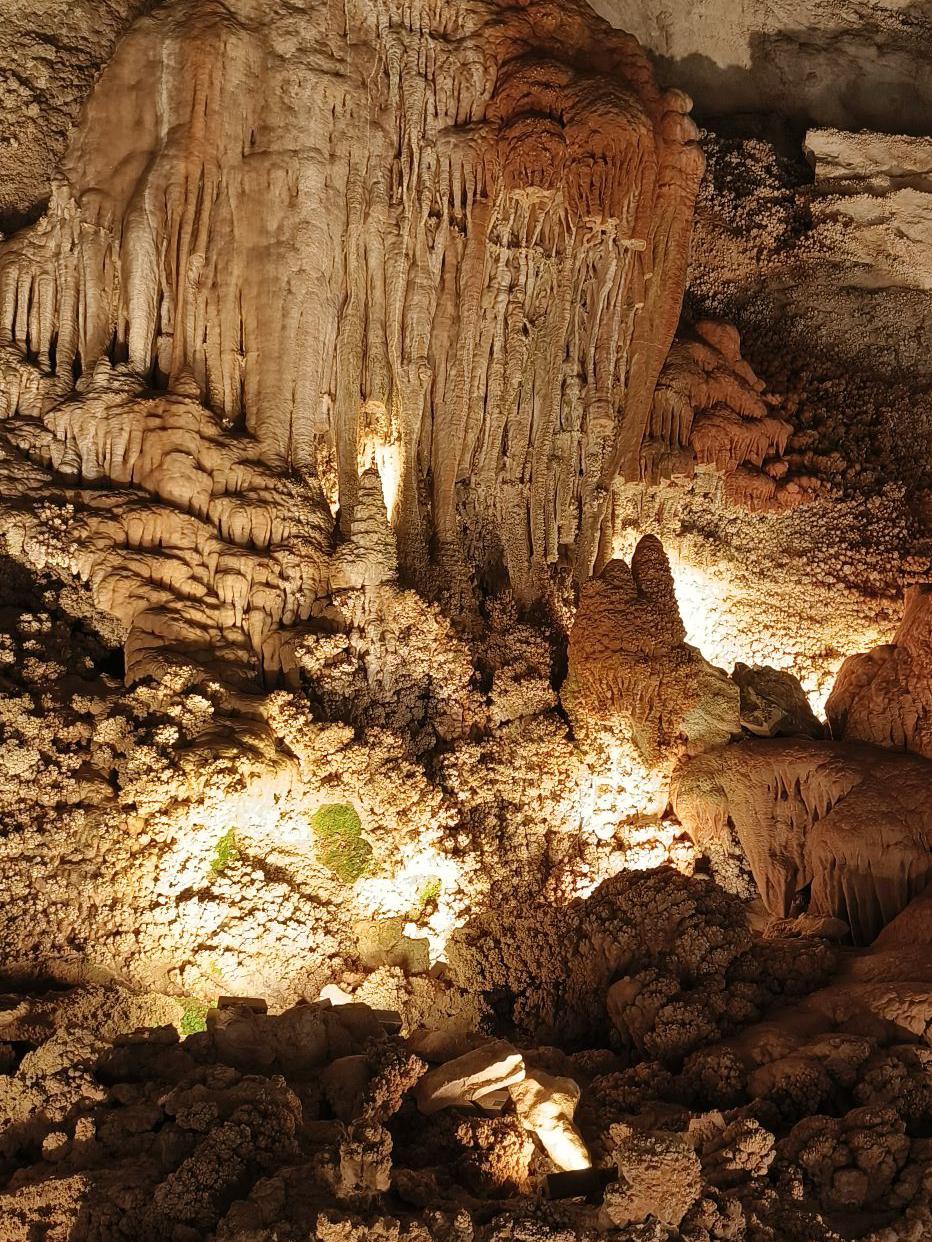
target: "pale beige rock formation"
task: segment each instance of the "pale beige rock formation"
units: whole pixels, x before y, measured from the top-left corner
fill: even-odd
[[[525,1066],[521,1054],[506,1041],[494,1041],[472,1050],[427,1072],[416,1086],[416,1097],[418,1106],[422,1113],[429,1115],[447,1108],[462,1106],[481,1101],[483,1097],[509,1088],[525,1078]]]
[[[138,15],[152,6],[151,0],[4,0],[0,5],[0,97],[4,101],[0,121],[0,229],[7,233],[23,221],[39,215],[48,196],[51,179],[65,149],[73,125],[101,67],[107,62],[119,37]]]
[[[339,507],[344,546],[334,568],[333,586],[363,585],[391,574],[391,542],[368,512],[376,469],[404,571],[422,577],[430,556],[456,594],[466,565],[501,560],[519,599],[534,599],[558,559],[574,560],[585,577],[595,560],[612,479],[635,471],[655,383],[679,315],[693,202],[702,166],[685,95],[659,92],[635,40],[612,32],[579,3],[496,6],[310,6],[300,21],[286,4],[219,6],[175,0],[142,19],[123,40],[88,102],[41,222],[7,242],[0,253],[0,311],[7,432],[18,450],[68,483],[78,511],[92,510],[82,542],[107,566],[97,599],[125,625],[138,667],[153,645],[241,645],[254,660],[271,630],[303,618],[323,573],[329,515],[320,483]],[[301,529],[296,548],[248,493],[256,485]],[[205,557],[207,581],[192,586],[174,551],[179,543]],[[109,483],[128,489],[113,513],[99,513]],[[372,566],[351,565],[354,546],[374,539]]]
[[[616,507],[627,528],[615,539],[623,554],[646,529],[656,533],[696,596],[686,616],[690,641],[719,666],[769,664],[798,676],[819,713],[844,657],[890,640],[899,620],[902,584],[929,580],[930,561],[922,514],[928,505],[929,346],[932,305],[905,270],[873,279],[867,288],[846,247],[862,230],[841,216],[823,226],[799,139],[771,116],[709,121],[701,137],[708,166],[697,207],[687,300],[690,316],[732,322],[741,332],[743,354],[781,400],[780,415],[795,427],[784,456],[790,478],[820,482],[809,502],[780,515],[736,512],[716,475],[699,472],[691,481],[629,490]],[[807,84],[800,74],[788,79],[785,97],[793,107],[811,84],[825,106],[835,101],[842,113],[854,97],[837,61],[846,36],[864,30],[864,49],[875,55],[869,15],[837,0],[806,8],[805,32],[831,62],[831,70]],[[699,29],[711,49],[734,19],[751,31],[780,18],[774,5],[756,3],[731,6],[709,3],[672,5],[666,20],[671,40]],[[894,70],[892,58],[860,69],[856,89],[893,115],[876,141],[895,145],[907,109],[917,98],[913,80],[900,82],[900,92],[877,90],[878,76]],[[919,49],[923,17],[917,5],[886,5],[891,20],[904,23],[904,48]],[[710,117],[712,99],[724,101],[734,73],[718,65],[699,116]],[[843,13],[838,40],[819,45],[819,26],[833,12]],[[635,5],[626,7],[636,34],[663,19]],[[689,61],[670,78],[688,86],[699,62]],[[915,250],[911,266],[916,273],[926,264],[925,252]],[[885,246],[897,244],[897,222],[892,216]],[[863,151],[875,140],[868,134],[850,135]],[[747,81],[754,90],[762,83],[763,64]],[[854,132],[863,122],[831,121]],[[872,209],[884,213],[885,194]],[[780,5],[782,14],[805,6]]]
[[[816,714],[821,714],[844,658],[892,639],[901,615],[901,581],[910,547],[910,528],[902,508],[902,491],[893,485],[868,500],[825,494],[779,514],[749,512],[725,500],[723,479],[715,473],[698,472],[691,480],[648,487],[631,485],[615,488],[616,534],[614,544],[624,556],[646,532],[661,539],[672,565],[688,642],[719,667],[730,669],[740,662],[752,667],[769,666],[798,678]],[[925,574],[924,559],[916,557],[917,573]],[[800,463],[800,469],[811,472],[811,464]]]
[[[299,627],[272,635],[263,652],[267,669],[280,669],[289,685],[302,688],[323,715],[369,727],[386,725],[406,736],[417,750],[441,737],[450,740],[464,736],[470,727],[486,720],[483,704],[471,685],[475,672],[472,653],[449,617],[414,591],[403,590],[386,583],[336,593],[312,630]],[[330,568],[345,570],[351,563],[366,577],[378,563],[377,557],[358,558],[352,541],[340,548]],[[382,527],[379,535],[387,541],[392,532]],[[387,542],[383,564],[389,565]]]
[[[906,592],[903,618],[892,642],[845,660],[826,705],[828,717],[834,736],[840,739],[868,742],[894,750],[906,750],[932,759],[932,593],[929,588],[915,587]]]
[[[800,123],[876,129],[890,133],[925,133],[932,129],[932,88],[923,73],[932,38],[932,18],[921,0],[876,0],[868,8],[854,0],[673,0],[659,7],[650,0],[592,0],[593,7],[615,24],[633,32],[658,60],[665,75],[695,93],[702,117],[727,118],[756,113]]]
[[[932,1235],[932,980],[927,889],[896,914],[929,877],[928,775],[922,758],[798,740],[817,728],[791,673],[819,704],[843,657],[891,637],[903,581],[930,581],[921,525],[929,517],[929,353],[924,143],[851,134],[811,134],[815,187],[793,144],[704,135],[712,174],[702,185],[686,329],[674,343],[700,158],[681,94],[658,91],[643,53],[574,1],[150,0],[78,118],[78,105],[137,0],[0,0],[0,227],[20,229],[0,244],[0,949],[4,975],[62,982],[118,978],[177,998],[94,988],[0,997],[0,1242],[190,1242],[511,1242],[672,1241],[920,1242]],[[894,648],[854,666],[849,734],[925,749],[923,611]],[[697,0],[684,22],[719,20],[710,55],[748,22],[749,5]],[[843,91],[849,43],[837,37],[838,81],[800,81],[801,107]],[[559,1167],[595,1193],[548,1206]],[[631,19],[660,26],[681,9],[630,2]],[[845,105],[896,106],[866,78]],[[847,0],[828,0],[811,13],[811,44]],[[676,762],[675,800],[707,860],[665,811]],[[719,63],[718,102],[730,108],[741,83]],[[740,730],[795,738],[719,748]],[[865,938],[894,915],[867,953],[830,941]],[[73,118],[79,122],[54,187],[49,178]],[[745,852],[772,907],[761,915]],[[752,56],[753,90],[773,85]]]
[[[872,747],[801,741],[768,740],[711,751],[684,765],[675,778],[671,796],[677,815],[698,844],[727,842],[732,830],[749,863],[766,907],[775,917],[785,917],[807,907],[812,914],[837,916],[848,923],[856,943],[867,943],[923,889],[932,876],[931,766],[921,758],[893,755]]]
[[[348,523],[348,539],[335,552],[330,568],[330,586],[332,591],[379,586],[397,578],[397,553],[394,534],[389,524],[384,499],[382,482],[376,466],[370,466],[361,474],[353,516]]]
[[[932,137],[907,137],[896,134],[851,133],[832,129],[818,129],[807,132],[804,150],[816,174],[811,207],[816,234],[838,265],[844,265],[846,283],[872,290],[894,287],[932,292],[932,263],[928,257],[932,248]]]
[[[556,1047],[514,1050],[535,1065],[544,1060],[578,1083],[577,1122],[599,1157],[593,1187],[607,1184],[601,1205],[576,1194],[558,1205],[545,1203],[539,1173],[549,1168],[515,1115],[486,1116],[470,1106],[425,1117],[412,1106],[425,1068],[411,1041],[388,1034],[363,1005],[345,1005],[342,1013],[306,1003],[269,1016],[240,1013],[238,1038],[209,1020],[207,1030],[178,1039],[191,1015],[177,999],[87,986],[32,995],[0,993],[0,1140],[9,1174],[0,1190],[0,1238],[22,1242],[39,1228],[50,1237],[157,1238],[184,1229],[233,1239],[270,1231],[288,1240],[438,1242],[463,1235],[487,1242],[532,1231],[541,1242],[581,1242],[608,1228],[641,1239],[749,1236],[806,1238],[808,1242],[838,1242],[853,1217],[875,1242],[913,1242],[927,1232],[931,1154],[928,1140],[930,1051],[924,1031],[898,1025],[889,987],[858,983],[857,970],[881,978],[883,952],[851,953],[832,986],[813,992],[693,1055],[675,1073],[652,1061],[630,1066],[606,1047],[569,1054]],[[739,1026],[748,1022],[751,980],[742,987]],[[275,1048],[275,1057],[244,1067],[261,1049]],[[313,1035],[329,1027],[325,1043]]]
[[[218,419],[202,406],[189,376],[170,394],[145,394],[124,370],[115,375],[104,358],[75,399],[46,413],[45,421],[13,419],[7,424],[8,440],[50,467],[73,507],[64,543],[72,571],[89,584],[97,607],[117,618],[126,631],[127,673],[132,678],[158,669],[163,648],[180,657],[257,671],[269,632],[307,619],[314,604],[326,594],[332,523],[319,486],[313,478],[283,476],[260,463],[250,437],[228,437]]]
[[[619,1123],[611,1128],[612,1156],[621,1177],[606,1190],[603,1218],[606,1227],[617,1227],[631,1224],[651,1216],[676,1229],[700,1194],[702,1184],[699,1160],[693,1147],[679,1135],[640,1131]]]
[[[508,1090],[522,1125],[537,1136],[554,1165],[562,1171],[590,1168],[591,1160],[584,1141],[573,1121],[580,1096],[580,1088],[573,1079],[553,1075],[536,1068],[526,1069],[525,1076],[520,1082],[510,1084]]]

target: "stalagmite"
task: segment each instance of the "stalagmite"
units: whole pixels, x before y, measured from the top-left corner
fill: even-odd
[[[932,591],[927,587],[916,587],[907,591],[903,619],[891,643],[848,658],[840,671],[827,704],[827,712],[834,736],[855,741],[864,741],[895,750],[907,750],[932,760],[932,656],[929,649],[932,632]]]
[[[634,745],[646,764],[653,767],[724,742],[739,731],[739,688],[720,670],[714,668],[686,641],[670,567],[659,540],[647,535],[637,544],[630,566],[614,559],[583,588],[570,637],[568,675],[560,696],[580,739],[600,730],[613,730]]]

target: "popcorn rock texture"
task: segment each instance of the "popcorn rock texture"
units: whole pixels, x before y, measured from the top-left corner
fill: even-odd
[[[170,997],[86,985],[41,996],[7,993],[0,1004],[0,1045],[11,1050],[0,1099],[0,1237],[24,1240],[39,1227],[48,1237],[215,1237],[219,1239],[392,1238],[429,1239],[527,1237],[582,1240],[608,1228],[631,1241],[649,1236],[669,1242],[795,1237],[836,1242],[856,1212],[862,1238],[917,1238],[928,1225],[932,1153],[926,1136],[931,1114],[926,1041],[891,1024],[862,1035],[844,1032],[854,1019],[811,977],[800,984],[801,996],[759,1020],[746,1011],[739,1034],[667,1069],[649,1061],[628,1064],[624,1051],[597,1045],[571,1055],[549,1045],[491,1043],[452,1058],[440,1030],[402,1037],[390,1032],[391,1016],[362,1004],[303,1003],[274,1015],[231,1003],[207,1013],[206,1029],[178,1040],[181,1004]],[[586,1144],[603,1190],[596,1198],[557,1199],[546,1188],[556,1165],[536,1111],[560,1097],[576,1109],[577,1142]],[[524,1075],[497,1099],[462,1100],[426,1118],[418,1105],[428,1076],[454,1081],[466,1059],[488,1065],[505,1049]],[[858,971],[890,979],[882,950],[853,957],[844,984],[854,998]],[[706,1107],[703,1092],[718,1094],[724,1110]]]
[[[595,14],[615,0],[102,0],[0,1],[0,1242],[811,1242],[923,1242],[932,1235],[932,820],[928,632],[932,553],[932,175],[921,5],[818,3],[801,20],[795,0],[626,6],[645,47]],[[700,89],[700,131],[681,85]]]
[[[678,1059],[716,1038],[721,1031],[748,1020],[783,990],[791,994],[815,986],[831,967],[831,954],[819,943],[793,960],[777,942],[752,942],[741,903],[714,884],[688,879],[664,868],[642,873],[624,872],[604,882],[590,897],[555,910],[540,903],[502,901],[494,912],[476,918],[451,937],[446,954],[454,983],[499,997],[502,1011],[523,1038],[573,1044],[606,1039],[612,1026],[626,1047],[656,1059]]]

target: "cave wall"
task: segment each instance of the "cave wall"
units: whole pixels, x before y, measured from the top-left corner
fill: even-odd
[[[52,176],[64,152],[72,127],[102,66],[108,61],[118,40],[135,18],[151,9],[158,0],[1,0],[0,11],[0,232],[9,233],[40,215],[49,198]]]

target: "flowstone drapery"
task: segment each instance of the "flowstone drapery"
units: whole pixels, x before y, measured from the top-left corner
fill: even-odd
[[[344,6],[177,1],[141,20],[121,44],[85,108],[44,218],[0,251],[0,322],[6,430],[19,449],[54,472],[87,526],[75,565],[125,626],[197,646],[224,645],[257,657],[270,631],[308,615],[330,551],[330,507],[349,534],[361,472],[376,464],[404,575],[424,585],[436,566],[456,594],[476,567],[528,602],[544,592],[549,566],[570,562],[584,579],[598,558],[610,485],[620,473],[635,475],[655,384],[679,316],[693,203],[703,162],[683,94],[659,91],[639,46],[576,3],[402,3],[354,0]],[[196,583],[164,562],[181,546],[198,548]],[[116,590],[98,583],[99,557],[132,583]],[[111,482],[131,493],[102,514],[98,489]],[[289,534],[256,510],[275,507],[277,494],[289,516]]]

